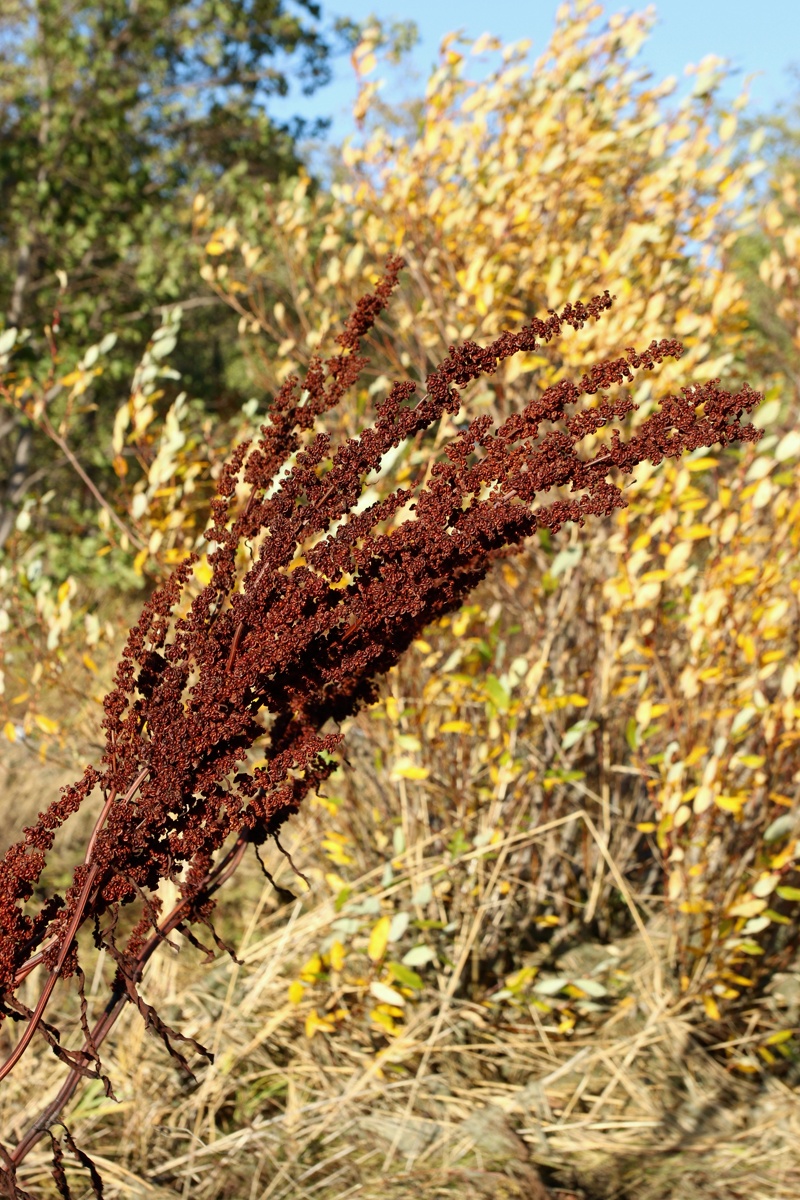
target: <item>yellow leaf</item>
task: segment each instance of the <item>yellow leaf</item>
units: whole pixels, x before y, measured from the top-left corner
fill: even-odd
[[[785,1030],[779,1031],[769,1036],[766,1040],[766,1045],[780,1045],[790,1040],[794,1035],[794,1029]]]
[[[16,730],[14,725],[11,721],[7,721],[4,726],[4,732],[7,739],[13,743],[16,739]]]
[[[43,733],[52,735],[58,732],[59,728],[59,723],[41,714],[35,714],[34,719],[36,724]]]
[[[775,791],[768,794],[768,798],[775,803],[785,807],[792,807],[795,801],[790,797]]]
[[[734,905],[727,910],[726,916],[738,916],[746,918],[750,918],[756,916],[762,912],[768,907],[767,899],[751,898],[745,899]]]
[[[97,674],[98,670],[97,665],[87,652],[82,655],[82,661],[87,668],[93,673]]]
[[[587,698],[580,694],[574,693],[569,695],[568,701],[572,706],[581,707],[588,705],[589,702]]]
[[[337,812],[338,808],[337,804],[328,797],[312,796],[311,801],[312,806],[316,806],[321,807],[331,815],[335,816]],[[266,765],[266,761],[265,763],[261,765]]]
[[[311,957],[302,967],[300,973],[301,979],[307,982],[313,982],[322,972],[322,961],[319,954],[315,952]]]
[[[134,560],[133,564],[133,568],[136,575],[141,576],[143,575],[143,567],[148,555],[148,548],[144,547],[139,551]]]
[[[439,733],[473,733],[473,727],[471,723],[463,720],[454,720],[443,723],[439,728]]]
[[[209,563],[206,555],[203,555],[194,566],[194,574],[201,586],[206,587],[210,582],[213,574],[211,565]]]
[[[60,384],[66,387],[70,387],[74,384],[81,380],[83,376],[83,372],[79,370],[74,370],[58,380]]]
[[[737,124],[737,117],[733,112],[725,116],[720,123],[719,130],[720,141],[725,142],[729,141],[736,132]]]
[[[741,811],[743,800],[742,796],[720,795],[715,798],[714,803],[722,810],[737,814]]]
[[[654,582],[661,582],[671,578],[671,572],[663,568],[644,573],[639,581],[643,584]]]
[[[337,895],[348,886],[345,880],[337,874],[331,872],[325,875],[325,879],[332,892]]]
[[[796,842],[790,842],[790,844],[779,854],[771,858],[771,864],[774,870],[781,870],[787,863],[792,861],[795,857],[796,851]]]
[[[721,1016],[719,1008],[713,997],[709,995],[703,995],[703,1003],[706,1013],[711,1020],[719,1021]]]
[[[396,779],[400,778],[412,780],[424,780],[428,778],[430,773],[428,769],[409,762],[411,761],[400,759],[395,765],[392,771],[392,778]]]
[[[226,249],[225,244],[212,238],[205,246],[205,252],[210,256],[218,256],[224,254]]]
[[[462,610],[453,621],[452,630],[455,637],[459,639],[464,636],[471,619],[471,611]]]
[[[709,456],[705,456],[692,461],[688,461],[684,464],[689,471],[693,473],[707,469],[718,465],[718,459]]]
[[[332,944],[329,951],[331,968],[340,972],[344,964],[345,956],[345,950],[341,942],[335,940]]]
[[[503,563],[502,568],[502,573],[507,585],[513,589],[517,588],[519,584],[519,580],[513,568],[507,563]]]
[[[291,1005],[296,1006],[301,1002],[305,992],[303,985],[299,980],[295,980],[289,985],[288,992],[288,998]]]
[[[66,579],[59,587],[58,592],[58,600],[59,604],[63,604],[69,597],[70,593],[70,580]]]
[[[388,1034],[393,1035],[397,1034],[397,1027],[390,1014],[377,1008],[371,1012],[370,1016],[371,1020],[382,1027]]]
[[[335,1028],[331,1021],[320,1017],[315,1010],[311,1010],[306,1018],[305,1025],[305,1033],[307,1038],[312,1038],[317,1031],[326,1032],[333,1032]]]
[[[321,845],[327,856],[332,863],[337,866],[343,866],[352,865],[354,860],[335,842],[328,839],[323,839]]]
[[[382,916],[373,928],[370,935],[367,952],[369,957],[373,962],[377,962],[384,956],[388,943],[391,922],[389,916]]]
[[[737,643],[742,650],[747,663],[751,664],[755,661],[756,655],[756,650],[754,641],[752,637],[742,633],[737,639]]]
[[[713,531],[709,525],[694,524],[689,526],[679,527],[675,530],[676,536],[687,541],[699,540],[711,535]]]
[[[734,989],[730,988],[724,988],[720,985],[718,993],[723,999],[735,999],[739,997],[740,993]]]

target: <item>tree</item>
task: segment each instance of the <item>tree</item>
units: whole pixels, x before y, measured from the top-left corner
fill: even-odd
[[[297,0],[303,14],[290,16],[281,0],[191,0],[177,5],[166,0],[13,0],[0,4],[0,303],[8,327],[27,326],[32,330],[29,361],[44,357],[43,327],[61,328],[72,343],[119,329],[130,360],[118,357],[118,375],[130,372],[132,350],[153,310],[181,298],[198,307],[199,327],[211,295],[184,296],[193,274],[191,246],[180,235],[193,191],[223,181],[233,188],[244,172],[253,181],[275,181],[299,169],[295,143],[304,132],[304,120],[277,126],[266,113],[270,96],[288,94],[287,74],[274,64],[279,52],[302,57],[297,72],[306,95],[330,80],[329,47],[305,16],[318,20],[321,8],[310,0]],[[0,545],[5,542],[26,483],[34,443],[31,425],[19,418],[4,431],[5,508],[0,519]],[[213,359],[215,340],[211,339],[212,353],[197,358],[197,345],[185,346],[207,396],[221,385],[222,363]],[[328,125],[316,121],[314,133]]]
[[[762,199],[756,217],[732,246],[729,257],[729,265],[742,279],[747,299],[747,317],[751,346],[751,361],[756,361],[773,378],[772,399],[785,398],[789,406],[785,415],[796,414],[800,396],[800,209],[798,202],[800,176],[800,64],[790,70],[796,93],[766,117],[751,118],[743,123],[744,140],[740,154],[741,160],[752,162],[753,154],[761,154],[761,165],[766,167]]]

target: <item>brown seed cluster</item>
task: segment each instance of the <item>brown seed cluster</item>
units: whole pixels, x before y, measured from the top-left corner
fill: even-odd
[[[432,620],[459,607],[497,558],[518,550],[536,529],[608,514],[627,503],[607,474],[703,447],[758,440],[760,432],[739,422],[762,398],[746,386],[735,396],[713,381],[666,399],[626,443],[615,427],[609,449],[592,462],[581,459],[576,443],[637,407],[624,395],[570,415],[567,408],[682,353],[680,343],[668,339],[590,367],[578,382],[563,379],[494,429],[487,415],[473,420],[455,436],[426,484],[400,488],[358,513],[366,475],[380,467],[384,454],[461,409],[461,389],[517,352],[527,352],[602,315],[613,303],[608,293],[503,335],[484,349],[470,341],[450,351],[418,400],[414,383],[394,383],[371,428],[336,447],[314,424],[356,381],[367,362],[356,351],[395,288],[403,259],[391,256],[375,293],[362,297],[338,339],[342,352],[325,362],[312,358],[300,396],[294,375],[285,380],[257,442],[238,446],[218,481],[208,536],[212,575],[182,618],[175,615],[199,557],[192,553],[152,597],[129,635],[104,709],[106,744],[101,770],[91,767],[45,811],[0,863],[0,1015],[28,1023],[6,1070],[20,1059],[37,1026],[71,1071],[61,1095],[5,1161],[9,1188],[16,1165],[57,1115],[81,1075],[102,1076],[97,1048],[124,1002],[133,1001],[184,1067],[189,1065],[172,1043],[181,1036],[166,1027],[136,990],[144,962],[172,929],[199,945],[190,925],[211,924],[212,892],[239,861],[247,844],[262,845],[334,769],[339,723],[378,696],[379,680]],[[57,977],[75,975],[83,997],[76,933],[87,920],[116,963],[117,973],[106,1012],[92,1031],[83,1017],[85,1044],[80,1054],[65,1051],[42,1014]],[[53,896],[33,915],[26,910],[59,826],[98,788],[104,802],[89,847],[64,896]],[[14,996],[22,979],[39,963],[50,971],[39,1004],[31,1013]],[[139,903],[142,915],[123,945],[114,934],[121,904]],[[178,883],[182,901],[165,920],[154,892],[165,878]],[[266,735],[265,768],[246,769],[247,750]],[[567,485],[574,497],[532,509],[542,492]],[[237,553],[244,544],[254,547],[254,561],[238,584]],[[235,513],[238,483],[249,488],[242,511]],[[215,856],[234,833],[237,842],[220,864]]]

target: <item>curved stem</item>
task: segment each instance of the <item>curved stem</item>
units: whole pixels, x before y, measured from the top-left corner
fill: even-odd
[[[56,964],[46,984],[28,1025],[19,1042],[9,1057],[0,1069],[0,1082],[7,1076],[22,1056],[33,1038],[48,1001],[54,989],[78,927],[83,917],[83,909],[99,869],[96,863],[90,867],[74,913],[63,941]]]
[[[9,1158],[13,1167],[18,1166],[60,1113],[73,1095],[81,1077],[80,1072],[72,1070],[57,1094],[35,1119]],[[181,901],[160,925],[158,933],[154,933],[137,956],[130,978],[135,982],[140,979],[145,965],[164,938],[180,924],[192,902],[192,898]],[[246,836],[241,832],[233,846],[208,876],[202,891],[205,895],[210,895],[221,887],[239,866],[247,845]],[[95,1024],[90,1039],[86,1040],[80,1053],[87,1056],[91,1047],[97,1048],[109,1033],[129,998],[128,993],[117,990],[110,997],[103,1014]]]
[[[0,1070],[0,1082],[9,1074],[31,1042],[59,976],[73,940],[86,915],[87,902],[93,885],[99,872],[99,866],[91,861],[97,837],[109,811],[116,798],[116,792],[112,791],[106,801],[91,835],[84,862],[89,870],[73,915],[61,946],[57,962],[46,984],[28,1025],[18,1044]],[[139,773],[125,795],[125,802],[130,800],[148,773],[150,768],[145,766]],[[52,947],[47,947],[31,960],[25,965],[23,979]]]

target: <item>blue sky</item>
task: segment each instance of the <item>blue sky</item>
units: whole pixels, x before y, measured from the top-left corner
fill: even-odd
[[[729,59],[738,70],[737,83],[750,73],[760,72],[750,87],[754,111],[768,110],[793,91],[786,69],[792,61],[800,66],[800,0],[661,0],[655,4],[657,23],[641,57],[659,79],[673,74],[681,80],[687,63],[697,63],[710,52]],[[401,68],[390,68],[381,96],[391,104],[422,95],[443,35],[461,27],[472,38],[488,32],[508,42],[529,38],[533,41],[528,61],[532,63],[545,48],[552,30],[559,0],[383,0],[321,0],[323,31],[331,27],[336,16],[346,16],[359,22],[374,14],[390,24],[394,20],[415,20],[421,39]],[[348,54],[333,59],[334,82],[306,98],[295,85],[287,98],[269,101],[269,112],[277,118],[332,116],[333,122],[326,143],[334,144],[356,130],[350,113],[357,89]],[[611,3],[604,4],[605,13],[642,10],[647,3]],[[794,85],[793,95],[798,96],[800,85]],[[486,62],[496,66],[493,55]]]

